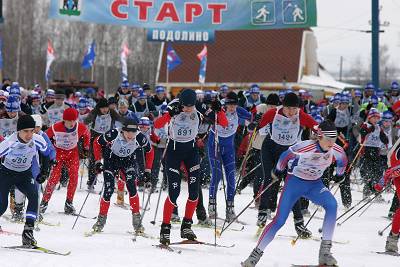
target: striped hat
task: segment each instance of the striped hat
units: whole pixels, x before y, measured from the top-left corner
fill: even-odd
[[[375,108],[371,108],[368,114],[368,119],[373,118],[371,117],[376,117],[380,118],[381,116],[380,112],[376,109]]]
[[[329,120],[326,120],[321,123],[318,128],[318,136],[322,137],[333,138],[337,138],[337,129],[334,123]]]
[[[5,107],[7,112],[20,112],[21,110],[20,103],[19,99],[15,96],[10,96],[7,100]]]

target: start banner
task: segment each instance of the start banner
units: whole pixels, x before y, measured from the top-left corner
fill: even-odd
[[[218,30],[250,30],[296,28],[304,28],[316,26],[317,22],[316,0],[199,0],[195,1],[177,0],[173,1],[153,0],[51,0],[50,11],[50,18],[93,23],[123,25],[150,29],[195,32],[212,32]]]

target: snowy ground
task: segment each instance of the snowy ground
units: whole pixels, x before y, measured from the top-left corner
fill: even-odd
[[[63,188],[59,191],[55,191],[44,220],[54,223],[62,223],[59,227],[40,226],[41,231],[34,233],[40,245],[58,251],[72,251],[71,255],[65,257],[0,249],[1,267],[36,266],[46,267],[51,266],[63,267],[92,266],[141,266],[145,267],[156,266],[189,266],[193,267],[216,266],[240,266],[240,262],[244,260],[255,246],[256,218],[256,212],[253,208],[245,212],[240,219],[248,224],[242,232],[226,231],[218,241],[219,244],[228,245],[235,244],[235,248],[217,248],[197,245],[179,246],[183,254],[170,253],[151,246],[159,241],[138,237],[137,242],[133,243],[130,236],[126,232],[132,228],[130,211],[125,210],[111,205],[107,224],[103,233],[92,237],[84,237],[84,232],[90,230],[96,220],[80,218],[75,229],[71,230],[75,217],[66,216],[57,212],[62,212],[67,189]],[[383,251],[387,232],[381,237],[376,233],[390,222],[381,216],[387,216],[389,203],[383,204],[374,204],[361,218],[357,215],[343,225],[336,228],[334,239],[338,241],[350,241],[344,245],[334,245],[333,251],[341,266],[386,266],[400,266],[400,258],[375,254],[374,251]],[[299,240],[295,246],[291,246],[289,238],[277,237],[266,250],[258,266],[269,266],[273,267],[288,266],[292,264],[316,264],[319,246],[319,242],[308,240]],[[144,224],[147,233],[156,237],[159,233],[159,228],[162,215],[162,205],[160,205],[156,227],[149,223],[153,218],[158,195],[154,194],[151,199],[151,210],[145,213]],[[99,208],[99,195],[91,193],[82,214],[92,218],[97,215]],[[240,211],[250,200],[252,195],[250,187],[236,198],[236,212]],[[200,241],[214,242],[214,234],[212,229],[193,228]],[[20,245],[20,237],[0,235],[1,246]],[[13,224],[0,217],[0,224],[4,230],[22,232],[22,224]],[[288,221],[278,234],[287,235],[295,235],[293,221],[290,216]],[[75,207],[79,210],[87,194],[84,190],[78,190],[75,199]],[[179,201],[179,210],[182,215],[187,194],[187,189],[184,185]],[[317,229],[321,226],[322,220],[316,219],[311,222],[309,229],[313,231],[315,236],[319,236]],[[179,225],[174,225],[171,234],[171,242],[180,241]],[[362,198],[360,193],[353,191],[354,204]],[[219,214],[224,215],[224,205],[219,205]],[[219,203],[223,203],[223,192],[219,191]],[[385,200],[391,200],[393,194],[384,194]],[[163,191],[162,198],[162,204],[167,194]],[[343,208],[340,204],[339,215],[343,212]],[[319,212],[317,217],[322,217],[324,212]],[[310,212],[314,211],[315,207],[311,205]],[[239,224],[234,224],[234,228],[240,228]],[[115,202],[115,193],[111,201]],[[10,215],[8,210],[5,214]],[[97,190],[101,189],[99,184]]]

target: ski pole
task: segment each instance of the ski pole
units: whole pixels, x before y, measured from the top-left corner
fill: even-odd
[[[390,222],[385,228],[379,231],[378,230],[378,235],[381,236],[382,236],[385,231],[391,226],[392,226],[392,223],[394,222]]]
[[[143,210],[142,216],[141,216],[139,225],[141,225],[143,221],[143,219],[145,215],[147,208],[150,202],[150,198],[152,194],[153,190],[150,190],[150,192],[148,194],[147,200]],[[137,237],[139,233],[135,231],[134,236],[132,239],[133,242],[136,242]]]
[[[252,169],[248,172],[247,172],[245,176],[242,177],[242,181],[246,178],[256,170],[260,167],[261,167],[261,163],[260,163]],[[235,191],[237,192],[238,188],[237,190],[238,187],[237,186]]]
[[[229,228],[229,226],[233,224],[254,202],[256,200],[265,192],[276,182],[280,180],[276,177],[272,177],[272,179],[271,183],[262,190],[256,197],[251,200],[249,204],[245,206],[241,212],[224,228],[219,231],[216,230],[216,234],[220,237],[225,230]]]
[[[86,159],[83,159],[82,164],[80,165],[82,165],[80,173],[81,178],[80,176],[80,185],[79,189],[82,189],[82,185],[83,179],[84,171],[86,164],[85,165]]]
[[[251,137],[250,140],[248,147],[240,167],[238,171],[239,178],[237,180],[235,189],[236,188],[237,188],[242,178],[243,169],[247,161],[249,155],[250,149],[251,151],[252,144],[255,138],[257,131],[258,130],[254,129]]]
[[[307,227],[313,218],[316,214],[319,209],[319,205],[310,217],[308,221],[307,222],[304,227],[307,228]],[[291,240],[291,245],[294,246],[300,237],[299,233],[294,240],[293,238],[292,242]],[[337,185],[339,183],[335,183],[331,186],[330,190],[331,192],[331,189]],[[336,194],[339,188],[339,186],[338,186],[333,195],[337,195]]]
[[[215,133],[214,134],[214,157],[215,155],[214,162],[214,176],[215,174],[214,181],[214,199],[215,203],[214,230],[214,245],[216,248],[217,244],[217,188],[218,190],[217,185],[218,185],[217,180],[217,176],[218,176],[217,172],[218,172],[217,166],[218,146],[217,148],[218,143],[217,120],[217,114],[215,111],[214,129]]]
[[[369,204],[379,196],[386,190],[391,186],[389,185],[387,186],[380,192],[376,194],[375,195],[375,196],[368,201],[358,209],[354,212],[342,222],[341,223],[337,223],[338,226],[341,226],[342,225],[348,220],[352,217],[359,211],[367,205]]]
[[[156,210],[155,212],[153,221],[149,222],[154,225],[157,223],[155,222],[158,212],[158,211],[161,195],[164,184],[164,178],[163,176],[160,189],[157,202]],[[163,168],[163,172],[164,174],[166,173],[165,169],[165,165],[163,163],[165,159],[165,156],[169,141],[169,138],[166,143],[166,147],[164,148],[163,153],[161,159],[161,163]],[[167,174],[166,177],[167,179]]]
[[[360,217],[372,206],[374,202],[372,202],[357,216]]]

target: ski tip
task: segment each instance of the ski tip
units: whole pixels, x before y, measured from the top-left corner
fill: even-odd
[[[296,240],[291,240],[291,245],[294,246],[296,245]]]

